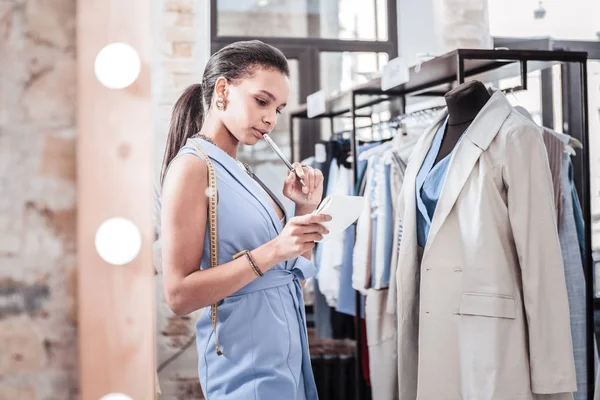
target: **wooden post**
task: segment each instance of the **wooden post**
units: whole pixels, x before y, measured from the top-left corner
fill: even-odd
[[[155,292],[151,251],[153,235],[151,211],[153,143],[150,84],[151,42],[151,2],[144,0],[77,0],[77,60],[78,82],[77,116],[78,132],[77,157],[77,189],[78,314],[81,400],[98,400],[108,393],[122,393],[136,400],[154,399],[155,341]],[[139,228],[142,238],[142,248],[136,258],[128,264],[120,266],[109,264],[100,257],[95,247],[95,233],[103,222],[113,217],[127,218]],[[137,51],[141,60],[141,73],[133,84],[124,89],[108,89],[99,82],[94,71],[95,58],[103,47],[114,42],[127,43]]]

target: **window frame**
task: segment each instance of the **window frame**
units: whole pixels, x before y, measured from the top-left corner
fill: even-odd
[[[320,74],[321,63],[320,58],[320,52],[342,52],[383,53],[388,54],[388,60],[398,57],[398,35],[397,12],[397,0],[387,0],[387,40],[352,40],[325,38],[308,38],[269,36],[218,36],[218,0],[210,0],[210,36],[211,54],[228,45],[235,42],[253,39],[257,39],[274,46],[281,50],[287,58],[298,60],[300,73],[299,80],[300,85],[299,96],[299,104],[305,103],[307,96],[321,89]],[[298,147],[301,160],[314,154],[314,147],[321,137],[321,127],[318,120],[301,120],[300,125],[300,131],[304,133]]]
[[[228,44],[238,41],[253,39],[257,39],[274,46],[280,48],[284,47],[305,49],[310,47],[319,51],[336,52],[381,52],[388,53],[390,59],[398,57],[397,0],[387,0],[387,40],[351,40],[327,38],[306,38],[271,36],[260,37],[252,36],[218,36],[218,0],[210,0],[210,30],[211,50],[214,52]]]

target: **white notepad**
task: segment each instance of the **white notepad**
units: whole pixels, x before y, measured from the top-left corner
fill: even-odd
[[[322,223],[330,232],[323,237],[323,242],[329,237],[341,234],[352,224],[358,219],[363,209],[365,200],[363,196],[330,195],[325,198],[314,212],[314,214],[324,214],[332,216],[332,220]]]

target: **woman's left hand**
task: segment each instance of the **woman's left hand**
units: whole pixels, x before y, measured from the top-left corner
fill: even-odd
[[[315,210],[321,201],[323,193],[323,185],[324,179],[321,171],[310,167],[304,166],[299,163],[293,163],[293,169],[302,171],[304,176],[302,178],[306,186],[303,187],[293,171],[290,171],[287,178],[284,183],[283,194],[296,204],[296,213],[300,212],[303,214],[309,213]]]

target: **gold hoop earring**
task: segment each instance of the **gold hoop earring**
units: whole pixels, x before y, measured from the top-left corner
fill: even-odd
[[[219,111],[224,111],[226,108],[226,103],[224,98],[223,97],[219,97],[216,101],[216,106]]]

